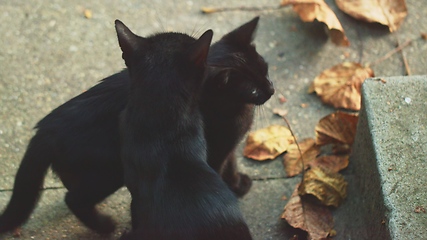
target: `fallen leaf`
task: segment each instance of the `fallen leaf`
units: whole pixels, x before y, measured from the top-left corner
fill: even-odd
[[[308,239],[323,239],[327,237],[333,228],[333,217],[331,212],[327,207],[312,203],[306,200],[301,198],[298,194],[298,184],[288,202],[284,208],[281,218],[286,220],[292,227],[301,229],[309,233]]]
[[[312,168],[305,172],[302,184],[299,186],[298,191],[299,195],[304,195],[309,194],[314,196],[318,199],[324,204],[328,206],[333,206],[338,207],[346,197],[347,193],[347,183],[342,175],[338,173],[334,173],[328,172],[320,168]]]
[[[323,72],[314,79],[312,87],[309,91],[314,90],[324,103],[332,105],[336,108],[341,108],[359,111],[360,110],[361,104],[361,86],[365,79],[375,76],[372,70],[368,67],[364,67],[357,63],[349,62],[344,62],[344,63],[336,65],[329,69],[324,70]]]
[[[88,9],[85,9],[83,12],[85,18],[90,19],[91,19],[93,15],[92,16],[92,11]]]
[[[282,104],[286,102],[288,100],[281,94],[278,95],[279,101],[281,104]]]
[[[291,133],[289,129],[283,126],[279,125],[270,125],[272,126],[252,132],[248,136],[246,141],[246,145],[243,153],[245,157],[261,161],[275,158],[279,155],[286,151],[289,145],[293,142],[293,138]]]
[[[323,0],[282,0],[281,5],[282,6],[292,5],[295,12],[298,13],[302,21],[307,22],[312,22],[316,20],[323,23],[327,26],[329,30],[329,34],[333,43],[342,46],[349,46],[350,43],[345,34],[342,26],[335,14]]]
[[[426,209],[422,206],[416,206],[414,212],[417,213],[426,213]]]
[[[330,155],[326,155],[328,156],[322,156],[318,157],[312,161],[310,161],[307,165],[311,166],[310,167],[310,168],[314,168],[318,167],[324,169],[328,169],[326,170],[333,173],[337,173],[341,170],[344,169],[348,166],[349,162],[349,157],[348,155],[342,156]]]
[[[307,138],[309,139],[305,139],[299,143],[299,146],[302,154],[302,159],[301,159],[301,155],[297,145],[292,143],[288,148],[288,152],[284,156],[284,161],[285,171],[288,177],[292,177],[302,172],[303,168],[302,163],[303,158],[304,160],[304,170],[308,168],[308,163],[314,160],[316,156],[320,154],[320,147],[315,144],[315,140],[311,138]]]
[[[407,15],[407,9],[406,5],[405,0],[341,0],[335,0],[338,7],[344,12],[357,19],[369,22],[376,22],[389,27],[390,32],[393,32],[397,30]]]
[[[421,33],[421,37],[423,40],[427,40],[427,33]]]
[[[314,93],[315,91],[314,87],[314,83],[313,81],[310,85],[308,90],[306,91],[309,93]]]
[[[334,154],[341,155],[350,154],[351,152],[351,145],[347,144],[345,144],[335,143],[332,150]]]
[[[202,13],[207,14],[214,13],[218,11],[217,8],[209,7],[202,7],[201,10]]]
[[[353,144],[356,132],[358,119],[358,115],[338,111],[326,116],[319,121],[315,128],[316,136],[316,144],[322,146],[328,144],[346,144],[351,146]]]
[[[281,117],[285,117],[287,115],[288,111],[283,109],[275,108],[273,109],[273,113]]]

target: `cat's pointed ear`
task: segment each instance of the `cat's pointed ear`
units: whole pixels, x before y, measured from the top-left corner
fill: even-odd
[[[259,16],[257,16],[250,21],[246,23],[234,30],[222,37],[222,40],[232,42],[241,45],[250,45],[253,40],[254,39],[257,26],[259,20]]]
[[[123,54],[123,58],[126,60],[127,57],[132,55],[138,48],[141,42],[144,38],[138,36],[133,33],[124,23],[119,20],[115,20],[115,26],[118,38],[120,48],[122,49]]]
[[[209,29],[204,33],[203,33],[201,37],[193,43],[189,51],[189,53],[190,61],[194,63],[198,66],[204,65],[206,62],[207,57],[209,52],[209,48],[212,40],[213,35],[213,31]]]

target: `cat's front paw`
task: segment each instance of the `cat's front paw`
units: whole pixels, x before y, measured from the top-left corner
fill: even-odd
[[[235,179],[233,184],[229,185],[230,189],[239,197],[243,197],[250,189],[252,185],[252,181],[250,177],[247,175],[242,173],[238,173],[236,178]]]

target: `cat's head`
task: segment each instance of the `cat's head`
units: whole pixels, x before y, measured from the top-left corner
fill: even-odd
[[[146,94],[151,103],[155,99],[166,99],[169,97],[177,99],[182,97],[187,99],[192,98],[200,92],[204,79],[204,73],[206,65],[206,61],[213,33],[212,30],[208,30],[197,40],[187,34],[170,32],[155,34],[145,38],[136,35],[120,21],[116,20],[115,25],[117,33],[119,44],[122,50],[122,56],[129,71],[131,82],[131,95],[142,95]]]
[[[210,77],[205,87],[205,91],[209,91],[217,96],[226,98],[237,103],[246,103],[260,105],[266,102],[274,93],[274,87],[268,76],[268,65],[263,58],[256,50],[255,46],[252,42],[254,38],[259,18],[259,16],[246,23],[222,37],[220,40],[211,46],[211,50],[208,57],[208,61]]]

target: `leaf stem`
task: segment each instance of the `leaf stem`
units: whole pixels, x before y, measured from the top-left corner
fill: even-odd
[[[286,117],[283,116],[282,119],[286,122],[288,129],[289,129],[297,147],[301,157],[302,169],[302,176],[301,183],[303,182],[305,171],[305,169],[303,155],[298,142],[294,133],[290,125],[290,124],[286,118]]]

